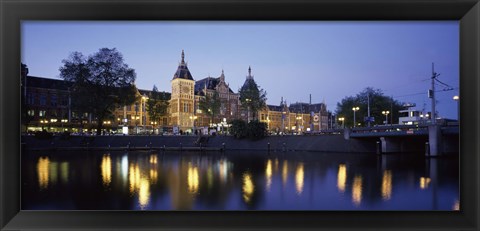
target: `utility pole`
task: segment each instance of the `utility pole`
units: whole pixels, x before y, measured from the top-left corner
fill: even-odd
[[[368,111],[368,127],[370,127],[370,121],[371,123],[370,118],[370,105],[369,92],[367,92],[367,97]]]
[[[436,118],[435,99],[435,81],[439,74],[437,74],[434,70],[434,63],[432,63],[432,71],[431,84],[431,88],[429,92],[429,98],[431,98],[431,103],[432,107],[431,114],[431,123],[434,124],[435,124]]]

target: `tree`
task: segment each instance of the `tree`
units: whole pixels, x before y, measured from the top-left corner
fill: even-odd
[[[90,113],[95,116],[97,123],[97,135],[101,134],[104,119],[110,117],[117,106],[131,105],[136,99],[136,88],[134,84],[136,76],[134,69],[130,68],[124,62],[122,54],[115,49],[102,48],[97,52],[85,58],[81,52],[73,52],[68,59],[64,59],[60,68],[60,76],[71,85],[72,108],[77,111]]]
[[[150,96],[146,103],[146,109],[151,121],[158,122],[159,119],[167,114],[167,109],[169,104],[167,95],[165,94],[160,93],[155,85],[154,85]]]
[[[365,125],[364,118],[368,116],[368,98],[370,101],[370,116],[375,118],[371,125],[379,125],[384,124],[385,116],[381,111],[389,111],[388,120],[389,124],[393,124],[398,123],[398,118],[399,116],[398,111],[402,109],[402,103],[395,100],[391,97],[384,96],[383,92],[379,89],[374,89],[369,86],[355,96],[350,96],[343,98],[341,102],[337,103],[336,113],[338,118],[342,117],[345,118],[344,123],[346,127],[353,126],[353,118],[354,114],[352,108],[355,107],[359,107],[359,110],[355,112],[356,122]]]
[[[211,117],[211,123],[212,123],[216,122],[214,121],[215,115],[219,113],[221,104],[220,98],[218,92],[214,91],[214,92],[215,93],[211,94],[206,93],[204,98],[201,98],[199,102],[199,107],[203,112],[204,110],[205,114]]]
[[[253,79],[247,79],[243,86],[239,90],[240,99],[242,108],[248,112],[251,112],[254,120],[258,118],[257,117],[258,111],[266,107],[266,99],[267,101],[266,95],[267,95],[266,91],[260,88]]]

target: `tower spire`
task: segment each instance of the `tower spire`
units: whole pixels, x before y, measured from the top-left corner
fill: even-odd
[[[181,57],[182,58],[181,62],[184,63],[184,58],[185,54],[184,56],[184,51],[182,48],[182,52]]]

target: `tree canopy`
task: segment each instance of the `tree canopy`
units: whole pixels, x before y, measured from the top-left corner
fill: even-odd
[[[61,78],[70,83],[70,89],[72,100],[72,108],[80,112],[88,112],[95,116],[97,123],[97,134],[100,134],[104,119],[109,118],[117,106],[120,106],[132,104],[136,99],[136,88],[134,84],[136,76],[134,69],[130,68],[124,62],[122,54],[115,49],[101,48],[99,51],[86,57],[80,52],[73,52],[70,57],[62,61],[63,65],[59,69]]]
[[[243,109],[249,111],[252,115],[253,119],[257,119],[257,115],[258,111],[266,107],[267,94],[266,91],[260,88],[253,79],[247,79],[243,86],[239,90],[241,105]]]
[[[380,89],[375,89],[371,87],[367,87],[355,96],[350,96],[343,98],[341,102],[337,103],[337,108],[336,110],[337,118],[344,117],[344,121],[345,127],[349,127],[353,126],[354,117],[353,107],[359,107],[359,110],[355,112],[356,118],[356,123],[362,126],[369,124],[363,119],[368,116],[368,98],[370,101],[370,116],[374,118],[374,120],[370,125],[380,125],[384,124],[385,116],[381,111],[388,111],[388,124],[394,124],[398,123],[399,112],[402,108],[402,103],[390,97],[384,95]]]
[[[169,105],[169,99],[166,94],[163,94],[159,92],[157,87],[154,85],[150,96],[146,103],[146,106],[147,112],[151,121],[158,122],[159,119],[167,114],[167,110]]]
[[[211,94],[206,93],[204,98],[201,98],[199,102],[199,109],[200,109],[207,115],[211,117],[211,123],[215,123],[214,119],[215,117],[219,112],[220,111],[221,103],[219,95],[217,91],[215,91]]]

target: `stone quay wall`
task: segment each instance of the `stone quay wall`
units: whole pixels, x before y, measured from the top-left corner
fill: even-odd
[[[202,148],[205,150],[235,150],[278,151],[309,151],[328,152],[351,153],[375,153],[377,148],[375,140],[369,140],[345,139],[343,135],[333,135],[295,136],[291,135],[285,136],[271,136],[255,141],[247,139],[237,139],[231,136],[212,136],[204,137],[201,145],[197,142],[200,141],[198,136],[134,136],[131,135],[127,136],[73,136],[67,137],[55,136],[49,139],[40,139],[34,136],[22,136],[22,148],[28,150],[63,149],[100,149],[123,150],[159,149],[182,150],[198,150]],[[207,142],[204,141],[208,138]]]

